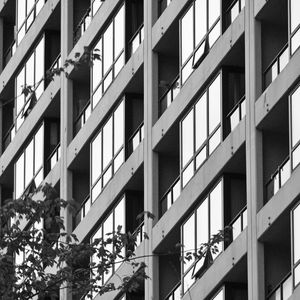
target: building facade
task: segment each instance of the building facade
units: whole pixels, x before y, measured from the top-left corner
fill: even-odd
[[[146,263],[149,280],[145,280],[136,291],[125,294],[113,292],[102,295],[93,295],[94,299],[159,300],[195,299],[216,300],[275,300],[300,299],[300,208],[299,204],[300,180],[300,11],[300,0],[105,0],[69,1],[59,0],[0,0],[0,200],[20,197],[29,189],[44,182],[52,183],[63,199],[75,199],[81,207],[75,216],[67,211],[62,212],[67,230],[75,233],[80,241],[89,241],[113,231],[120,224],[126,231],[139,232],[136,253]],[[225,226],[233,227],[231,239],[218,244],[218,253],[212,254],[213,263],[207,265],[204,259],[181,260],[187,251],[194,251]],[[120,283],[120,277],[133,273],[129,264],[123,263],[104,276],[102,282]],[[93,62],[65,65],[66,61],[83,59],[88,52]],[[136,216],[145,211],[152,212],[155,217],[137,221]],[[63,67],[67,73],[49,77],[49,71]],[[29,84],[36,93],[34,98],[24,94],[23,89]],[[70,295],[61,290],[60,299],[70,299]],[[147,233],[150,239],[143,239],[143,232]]]

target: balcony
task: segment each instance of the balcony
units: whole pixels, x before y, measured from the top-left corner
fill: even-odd
[[[144,138],[144,123],[142,122],[135,131],[129,139],[128,144],[128,155],[129,155],[135,151],[135,150],[142,141]]]
[[[76,118],[74,124],[74,136],[75,136],[87,121],[90,116],[92,112],[91,101],[89,100],[79,114]]]
[[[245,94],[234,106],[230,112],[228,114],[226,118],[228,120],[230,131],[231,132],[233,131],[235,127],[236,127],[246,114],[246,107]]]
[[[179,282],[173,289],[170,293],[165,299],[166,300],[180,300],[181,298],[181,282]]]
[[[285,67],[288,64],[289,60],[289,51],[288,44],[285,44],[284,46],[270,64],[264,72],[263,76],[264,80],[264,87],[267,88],[275,79],[278,75]]]
[[[245,0],[234,0],[229,6],[225,12],[225,28],[228,28],[234,21],[245,6]]]
[[[46,160],[46,167],[47,173],[54,168],[55,164],[57,163],[60,158],[61,154],[61,151],[60,142],[54,149]]]
[[[162,198],[160,202],[160,210],[161,216],[169,209],[180,195],[181,191],[180,186],[180,177],[178,176],[167,191]]]
[[[160,113],[160,115],[169,107],[174,100],[178,94],[180,90],[180,86],[179,75],[176,76],[176,77],[168,87],[167,85],[167,89],[166,91],[162,96],[159,101]]]
[[[245,206],[237,215],[231,222],[229,225],[232,229],[232,240],[231,242],[235,240],[239,235],[247,226],[247,207]]]
[[[82,203],[79,209],[75,215],[73,219],[73,228],[74,230],[83,219],[87,214],[89,211],[91,207],[91,202],[90,195],[87,195],[83,202]]]
[[[279,166],[276,171],[272,174],[270,179],[266,184],[267,201],[271,199],[272,196],[278,192],[278,191],[290,177],[291,175],[291,165],[289,155]]]
[[[133,54],[137,49],[142,42],[143,42],[144,38],[144,24],[142,24],[138,29],[130,40],[129,43],[129,51],[131,57]]]
[[[292,286],[292,277],[291,273],[288,273],[278,285],[268,294],[267,299],[268,300],[287,300],[292,294],[293,289]]]

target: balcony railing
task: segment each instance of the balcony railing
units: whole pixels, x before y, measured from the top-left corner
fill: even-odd
[[[142,24],[138,29],[130,40],[129,42],[129,46],[130,56],[135,52],[144,39],[144,24]]]
[[[128,148],[129,156],[132,152],[136,151],[135,150],[144,138],[144,123],[142,122],[129,139],[128,144]]]
[[[173,204],[179,196],[181,192],[180,183],[180,177],[178,176],[167,191],[162,198],[160,202],[161,208],[160,206],[161,215],[163,215]]]
[[[290,271],[277,286],[268,294],[267,299],[268,300],[287,300],[292,294],[293,291],[292,276]]]
[[[4,135],[3,140],[3,152],[6,149],[13,139],[16,133],[15,126],[13,123],[10,128],[8,130],[6,134]]]
[[[80,21],[76,27],[74,31],[74,46],[80,38],[87,29],[91,22],[92,17],[91,14],[91,8],[89,7]]]
[[[278,75],[285,67],[288,64],[289,60],[289,51],[288,44],[286,44],[280,51],[278,54],[267,68],[264,73],[264,85],[266,89],[270,84]]]
[[[230,5],[228,8],[225,13],[226,27],[227,28],[234,21],[245,6],[245,0],[234,0]]]
[[[270,180],[268,181],[266,185],[267,197],[267,201],[275,194],[278,192],[278,191],[286,181],[290,178],[291,174],[291,165],[289,155],[271,176]]]
[[[85,105],[83,109],[81,111],[77,117],[74,123],[74,135],[76,135],[86,122],[90,116],[92,111],[90,99]]]
[[[9,61],[14,54],[16,50],[17,47],[16,44],[15,40],[14,40],[9,47],[5,53],[3,58],[4,60],[4,66],[6,66]]]
[[[235,128],[245,115],[246,113],[246,106],[245,108],[246,103],[245,98],[245,94],[234,106],[227,116],[228,117],[226,117],[229,122],[230,132]]]
[[[59,69],[61,66],[61,54],[59,54],[54,61],[49,69],[51,71],[53,71],[55,69]]]
[[[61,155],[61,150],[60,143],[58,143],[56,147],[54,149],[49,156],[46,161],[47,165],[47,171],[50,171],[55,165],[58,161]]]
[[[229,226],[231,226],[232,230],[232,241],[234,241],[238,236],[247,226],[247,206],[245,206],[236,216],[230,223]]]
[[[144,239],[144,222],[142,222],[135,230],[133,234],[133,236],[136,236],[135,248],[136,248],[141,244]]]
[[[73,228],[74,230],[83,219],[87,214],[91,207],[90,195],[87,195],[87,196],[82,203],[80,208],[77,212],[74,217],[73,224]]]
[[[176,97],[178,94],[180,90],[180,87],[179,74],[173,81],[170,85],[167,90],[162,96],[159,101],[160,103],[160,114],[162,114],[170,105]]]
[[[172,290],[165,299],[166,300],[180,300],[181,298],[181,283],[179,282]]]

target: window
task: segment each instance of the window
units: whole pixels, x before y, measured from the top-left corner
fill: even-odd
[[[112,210],[96,231],[91,238],[91,242],[95,242],[95,239],[99,239],[103,238],[105,241],[108,237],[107,234],[112,233],[117,231],[118,226],[122,226],[121,232],[126,232],[125,223],[125,197],[124,195],[118,203]],[[110,272],[103,274],[98,284],[103,285],[113,274],[116,270],[120,264],[112,265]],[[99,259],[96,255],[93,255],[91,260],[97,264]],[[112,245],[108,245],[108,251],[113,252]],[[93,297],[95,296],[97,295],[93,295]]]
[[[300,207],[299,202],[294,209],[293,209],[291,214],[292,230],[292,264],[293,284],[294,289],[300,282]]]
[[[92,85],[91,89],[92,93],[92,109],[94,109],[97,104],[100,100],[103,94],[107,89],[112,82],[116,77],[125,63],[124,44],[125,46],[125,9],[123,5],[120,9],[117,14],[101,36],[98,42],[94,48],[94,53],[100,55],[100,59],[94,60],[91,72],[92,79],[91,83]]]
[[[299,15],[300,7],[300,2],[297,0],[290,0],[290,35],[291,55],[293,55],[300,45],[300,13]]]
[[[225,300],[225,288],[223,287],[222,286],[221,291],[220,289],[217,293],[211,300]]]
[[[43,169],[44,161],[43,163],[44,151],[44,123],[38,130],[33,137],[25,149],[21,154],[17,160],[15,164],[15,197],[17,198],[21,197],[27,187],[28,189],[33,181],[37,188],[44,178]]]
[[[180,20],[180,54],[181,52],[180,60],[181,84],[183,84],[193,71],[193,67],[209,48],[211,48],[221,34],[221,25],[220,21],[221,9],[221,0],[195,0]]]
[[[181,122],[180,129],[181,127],[181,176],[182,188],[186,185],[191,178],[207,158],[214,151],[221,141],[222,136],[221,129],[221,75],[219,74],[201,96],[200,98]]]
[[[208,242],[210,237],[214,234],[216,234],[223,229],[223,180],[221,180],[209,193],[199,206],[185,222],[182,226],[181,230],[182,236],[181,244],[184,244],[183,252],[184,250],[183,257],[186,252],[196,252],[202,244]],[[197,261],[193,260],[187,261],[182,261],[182,274],[183,294],[187,291],[195,281],[195,275],[203,269],[205,270],[205,259],[203,258]],[[219,250],[217,254],[212,254],[212,259],[215,259],[219,253],[223,251],[223,243],[216,246]]]
[[[125,160],[124,145],[125,140],[124,127],[124,118],[125,114],[124,107],[124,99],[115,110],[101,129],[91,143],[91,201],[93,203],[104,187],[113,176],[113,175],[119,168]]]
[[[292,165],[292,169],[295,169],[296,167],[300,162],[300,125],[299,114],[298,116],[300,109],[300,86],[298,86],[295,91],[291,94],[290,99],[290,119],[291,117],[290,124],[291,132],[290,136],[291,142],[291,153]]]
[[[29,109],[33,108],[34,101],[39,99],[44,90],[44,78],[45,40],[44,36],[43,36],[36,47],[33,52],[17,75],[15,83],[16,86],[15,91],[15,102],[16,112],[15,119],[16,117],[15,128],[16,132],[20,128],[26,117],[29,112]],[[35,93],[36,99],[32,99],[30,92],[27,96],[22,92],[25,86],[31,86]]]
[[[19,45],[21,41],[30,27],[36,17],[42,8],[45,3],[46,0],[17,0],[17,11],[16,9],[17,17],[16,16],[17,24],[17,45]]]

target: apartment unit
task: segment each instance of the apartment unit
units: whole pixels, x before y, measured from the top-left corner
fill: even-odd
[[[139,233],[136,252],[146,264],[150,279],[142,282],[137,290],[123,294],[113,292],[102,295],[93,295],[94,299],[153,300],[201,299],[208,300],[287,300],[300,299],[300,166],[300,0],[105,0],[0,0],[0,200],[23,195],[27,190],[44,182],[51,183],[64,199],[75,198],[80,208],[75,216],[63,211],[66,229],[76,234],[81,241],[89,241],[113,231],[119,224],[127,231]],[[181,259],[187,251],[196,249],[225,226],[233,227],[231,239],[218,245],[218,253],[212,255],[213,264],[197,259],[185,262]],[[70,64],[66,70],[68,76],[61,74],[49,79],[49,71],[61,67],[68,60],[80,59],[88,52],[101,58],[78,66]],[[112,268],[101,281],[119,283],[121,277],[134,272],[127,263]],[[26,84],[35,88],[35,100],[21,92]],[[152,212],[156,218],[135,219],[143,211]],[[65,291],[60,291],[59,299],[72,299]],[[149,239],[143,239],[143,231],[149,235]]]

